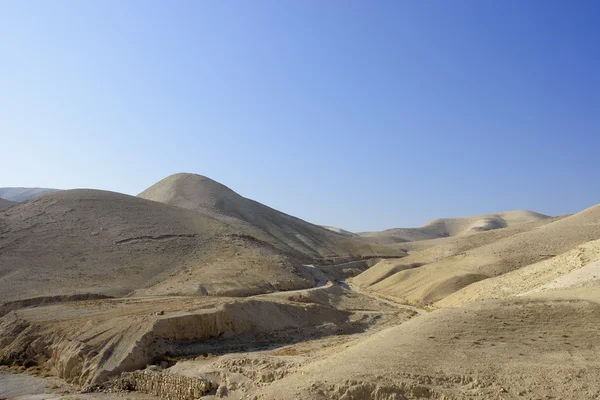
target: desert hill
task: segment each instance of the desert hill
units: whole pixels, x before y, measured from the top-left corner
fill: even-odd
[[[17,204],[17,202],[15,202],[3,199],[4,198],[0,198],[0,211],[4,210]]]
[[[93,190],[68,190],[50,194],[10,208],[0,215],[0,301],[52,295],[70,295],[76,293],[100,293],[110,295],[123,295],[138,289],[145,289],[147,293],[195,294],[246,293],[270,291],[276,288],[298,288],[314,285],[314,280],[288,250],[261,232],[250,227],[233,226],[211,217],[188,210],[117,193]]]
[[[0,190],[0,198],[16,202],[20,202],[33,199],[46,194],[58,191],[60,189],[42,188],[37,188],[15,187],[2,187]]]
[[[573,215],[553,220],[545,224],[533,223],[529,225],[531,229],[519,230],[497,231],[500,235],[508,233],[506,237],[496,236],[497,240],[491,241],[482,241],[480,246],[446,256],[439,254],[437,258],[424,258],[416,251],[393,266],[389,263],[380,263],[354,279],[357,284],[381,294],[398,298],[417,303],[430,303],[435,302],[475,282],[500,275],[560,254],[588,241],[600,239],[600,204]],[[473,240],[477,241],[489,232],[485,232],[466,237],[464,241]],[[432,247],[422,252],[435,252],[436,248]]]
[[[222,184],[201,175],[181,173],[167,177],[139,194],[138,197],[192,210],[209,215],[232,224],[244,224],[259,230],[291,249],[311,258],[331,259],[341,257],[373,257],[379,255],[403,255],[402,251],[367,243],[307,222],[273,209],[258,202],[243,197]]]
[[[581,291],[589,293],[589,289],[594,289],[595,295],[594,301],[600,301],[600,240],[594,240],[582,244],[557,256],[524,267],[496,277],[477,282],[462,289],[441,300],[436,305],[442,307],[467,303],[475,300],[490,299],[503,299],[516,296],[547,295],[561,292],[573,294]]]
[[[426,240],[444,237],[464,235],[503,228],[509,227],[524,223],[542,220],[551,217],[538,213],[525,210],[519,210],[499,213],[457,218],[442,218],[431,221],[418,228],[397,228],[374,232],[362,232],[358,234],[364,238],[376,242],[388,244]]]
[[[255,225],[230,217],[223,217],[216,212],[196,211],[122,194],[95,190],[69,190],[54,192],[8,209],[0,217],[0,300],[12,300],[32,297],[89,293],[120,296],[132,292],[145,295],[156,294],[244,295],[315,286],[315,278],[302,264],[329,263],[366,259],[382,254],[403,255],[404,251],[353,240],[251,202],[259,211],[255,214],[245,214]],[[221,190],[221,185],[211,181],[215,201],[227,210],[237,195]],[[253,213],[243,208],[240,212]],[[272,219],[263,221],[260,216]]]

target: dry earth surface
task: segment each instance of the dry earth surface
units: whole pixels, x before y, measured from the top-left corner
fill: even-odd
[[[523,211],[433,221],[420,228],[359,235],[341,229],[314,225],[245,198],[213,180],[194,174],[176,174],[161,181],[136,197],[96,190],[71,190],[52,193],[0,211],[0,363],[0,399],[195,399],[199,398],[260,399],[600,399],[599,335],[600,331],[600,205],[573,215],[556,218]]]

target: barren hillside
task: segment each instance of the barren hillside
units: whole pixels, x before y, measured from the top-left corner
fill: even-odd
[[[11,208],[0,215],[0,301],[52,295],[70,295],[76,293],[101,293],[111,295],[123,295],[137,289],[144,289],[148,293],[185,293],[189,294],[248,293],[269,291],[275,288],[297,288],[314,285],[314,280],[288,250],[262,232],[250,227],[233,226],[209,216],[187,210],[117,193],[92,190],[72,190],[53,193]]]
[[[598,300],[600,300],[600,240],[594,240],[580,245],[561,254],[496,277],[477,282],[454,293],[437,303],[438,306],[446,306],[462,304],[475,300],[504,298],[540,294],[547,294],[551,292],[568,291],[572,292],[579,289],[588,289],[592,288],[598,291]]]
[[[309,257],[327,259],[345,257],[349,258],[394,255],[403,255],[402,251],[367,243],[307,222],[273,209],[255,201],[243,197],[227,187],[209,178],[200,175],[183,173],[169,176],[139,194],[138,197],[192,210],[209,215],[232,224],[245,224],[260,230],[286,246]]]
[[[432,259],[422,258],[417,250],[398,264],[409,265],[411,268],[400,268],[384,263],[375,266],[356,278],[356,283],[364,287],[368,287],[375,292],[416,303],[428,303],[435,302],[475,282],[500,275],[560,254],[588,241],[600,239],[600,206],[595,206],[576,214],[545,224],[532,224],[528,230],[507,232],[516,233],[491,242],[483,241],[480,246],[461,252]],[[466,237],[465,240],[477,240],[486,233]],[[436,251],[435,246],[422,251],[431,253]]]
[[[302,265],[306,263],[330,263],[366,259],[383,255],[404,255],[403,251],[350,239],[244,199],[214,181],[209,181],[210,196],[200,197],[206,201],[209,197],[226,211],[237,210],[254,224],[220,214],[215,210],[204,208],[192,210],[111,192],[88,190],[59,191],[13,207],[0,214],[0,300],[10,300],[41,296],[95,293],[122,295],[135,291],[140,294],[177,294],[244,295],[313,286],[315,279]]]

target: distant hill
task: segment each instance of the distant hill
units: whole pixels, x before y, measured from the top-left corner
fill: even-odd
[[[550,218],[547,215],[525,210],[512,211],[474,216],[454,218],[444,218],[433,220],[418,228],[397,228],[374,232],[362,232],[358,234],[365,239],[379,243],[388,244],[417,241],[469,234],[513,226],[524,223]]]
[[[60,189],[42,188],[37,188],[15,187],[4,187],[0,189],[0,198],[16,202],[20,202],[33,199],[46,194],[58,191]]]
[[[13,206],[14,205],[18,204],[19,203],[15,202],[3,199],[4,198],[0,198],[0,211],[8,208]]]

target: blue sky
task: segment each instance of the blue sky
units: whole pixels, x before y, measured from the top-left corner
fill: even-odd
[[[251,198],[315,223],[334,225],[356,231],[420,225],[431,219],[517,209],[528,209],[555,215],[575,212],[600,202],[600,24],[600,3],[593,1],[270,1],[0,1],[0,186],[89,187],[136,194],[168,174],[185,171],[206,175]]]

